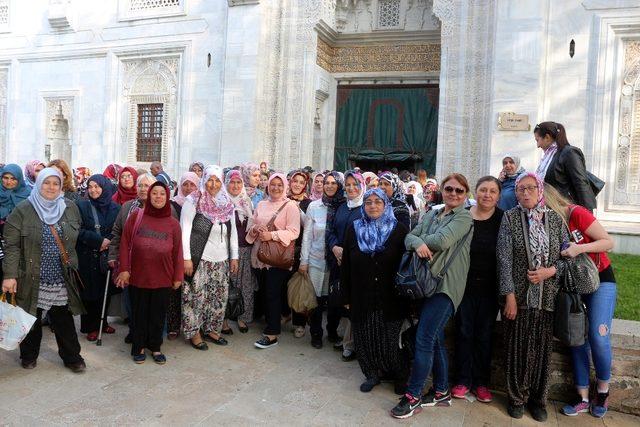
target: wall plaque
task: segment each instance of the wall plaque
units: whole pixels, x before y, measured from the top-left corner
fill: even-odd
[[[505,131],[530,131],[531,127],[529,121],[529,116],[525,114],[518,114],[511,112],[503,112],[499,113],[498,120],[498,129]]]

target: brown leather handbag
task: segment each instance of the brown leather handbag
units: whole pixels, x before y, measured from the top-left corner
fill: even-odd
[[[294,255],[295,245],[292,241],[288,246],[284,246],[281,242],[271,240],[260,243],[259,249],[257,255],[259,261],[270,266],[287,270],[293,266],[294,260]],[[274,224],[275,220],[284,208],[289,202],[287,201],[275,212],[266,227],[267,227],[268,231],[276,231]]]

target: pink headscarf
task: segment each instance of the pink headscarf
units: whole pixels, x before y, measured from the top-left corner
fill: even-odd
[[[186,199],[187,195],[185,195],[182,189],[183,182],[189,181],[193,183],[196,187],[196,189],[199,188],[200,180],[199,176],[194,172],[185,172],[181,177],[179,183],[177,195],[173,197],[173,201],[177,203],[178,205],[183,206],[184,202]]]
[[[275,177],[276,178],[280,178],[283,183],[284,186],[282,195],[278,199],[274,199],[272,195],[270,193],[269,196],[269,200],[273,202],[283,201],[284,200],[289,200],[287,199],[288,189],[288,181],[283,173],[277,172],[270,175],[267,186],[267,189]]]
[[[317,200],[322,198],[323,194],[323,190],[317,191],[315,188],[315,180],[318,176],[322,176],[324,179],[324,175],[322,172],[318,172],[313,175],[311,182],[311,190],[310,199],[313,201]]]
[[[234,211],[234,206],[228,194],[224,185],[224,180],[222,168],[216,165],[208,165],[203,172],[203,176],[200,182],[200,186],[199,190],[192,193],[187,197],[195,206],[197,212],[203,215],[213,222],[225,223],[232,218]],[[217,194],[213,197],[206,189],[206,183],[212,176],[216,176],[221,183],[221,187]]]
[[[245,189],[244,182],[241,192],[236,196],[234,196],[229,193],[229,196],[234,205],[240,221],[243,222],[245,218],[251,219],[253,212],[253,207],[251,199],[248,196]],[[233,178],[238,178],[242,183],[242,177],[240,171],[232,169],[233,170],[228,171],[225,178],[225,186],[229,187],[228,186],[230,182]]]
[[[35,174],[35,170],[38,165],[42,165],[44,169],[46,166],[42,161],[36,160],[32,160],[27,162],[25,166],[25,171],[24,176],[27,186],[31,188],[35,185],[35,181],[36,179]]]
[[[245,190],[248,196],[251,197],[256,193],[256,187],[252,187],[250,184],[250,178],[253,173],[260,170],[258,165],[254,163],[247,163],[240,165],[240,171],[244,185]]]

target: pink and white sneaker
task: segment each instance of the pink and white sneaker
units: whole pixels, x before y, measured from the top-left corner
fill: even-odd
[[[487,403],[491,402],[493,398],[491,393],[487,387],[483,386],[477,386],[473,391],[474,394],[479,402],[486,403]]]
[[[470,389],[466,386],[462,384],[457,384],[451,389],[451,393],[452,397],[460,399],[464,399],[469,391]]]

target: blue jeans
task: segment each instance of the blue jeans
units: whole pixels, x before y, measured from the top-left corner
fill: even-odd
[[[408,383],[407,392],[416,397],[420,397],[428,376],[432,371],[433,383],[436,391],[444,392],[448,390],[448,357],[444,343],[444,329],[447,322],[454,312],[454,307],[450,298],[441,292],[426,299],[423,303],[416,335],[415,354],[411,375]]]
[[[595,293],[583,296],[583,300],[586,305],[589,323],[589,334],[587,342],[581,346],[571,348],[573,363],[575,385],[579,388],[588,388],[590,376],[590,352],[594,364],[597,380],[604,381],[610,381],[611,371],[612,352],[610,338],[610,331],[616,303],[617,288],[615,282],[602,282]]]

